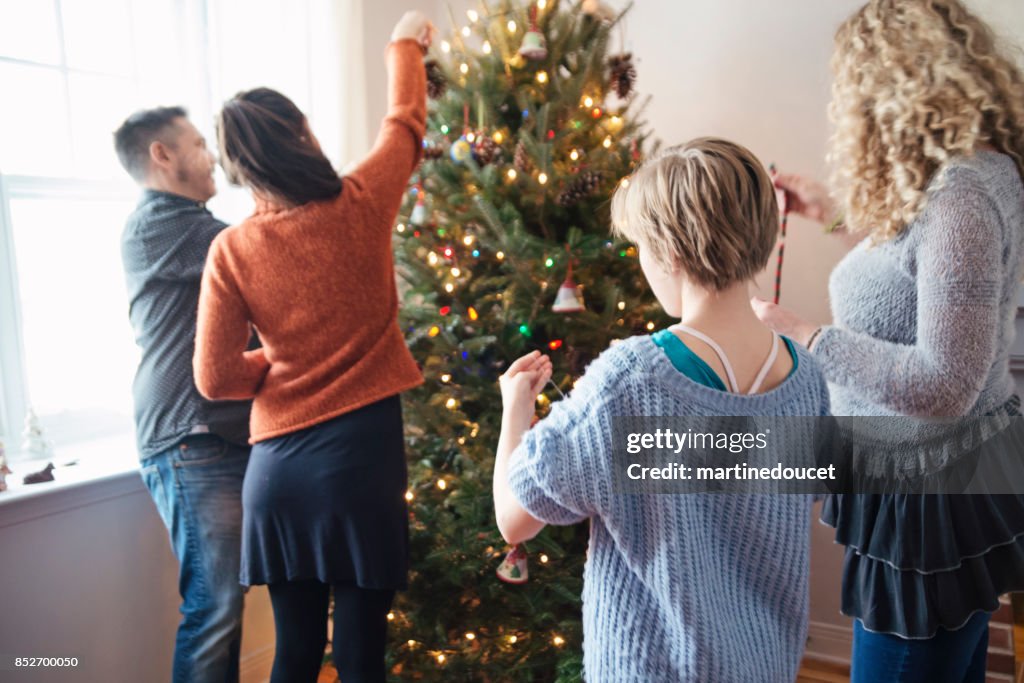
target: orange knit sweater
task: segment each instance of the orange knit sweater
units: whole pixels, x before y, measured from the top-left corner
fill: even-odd
[[[389,109],[372,152],[354,171],[343,178],[343,191],[335,198],[286,209],[260,200],[252,217],[223,231],[214,241],[209,252],[200,295],[194,370],[197,389],[209,399],[254,399],[251,420],[252,443],[297,431],[411,388],[424,381],[397,323],[398,301],[391,247],[391,230],[409,178],[420,157],[426,117],[425,74],[420,46],[413,40],[401,40],[388,46]],[[245,351],[254,326],[262,343],[262,349]]]

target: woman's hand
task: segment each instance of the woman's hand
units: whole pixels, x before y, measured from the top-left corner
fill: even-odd
[[[403,15],[394,28],[391,38],[392,41],[407,39],[416,40],[423,48],[430,48],[436,28],[421,11],[408,11]]]
[[[535,350],[513,362],[507,371],[499,379],[503,403],[503,428],[528,429],[535,411],[534,406],[537,396],[552,374],[551,359]]]
[[[753,296],[751,303],[754,312],[765,325],[779,333],[806,347],[818,326],[800,317],[789,309]]]
[[[796,174],[776,174],[773,178],[775,186],[786,191],[790,211],[820,223],[827,224],[834,220],[837,214],[835,205],[830,196],[826,187],[818,182]]]

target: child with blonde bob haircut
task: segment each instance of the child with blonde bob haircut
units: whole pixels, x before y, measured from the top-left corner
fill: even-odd
[[[750,307],[750,281],[768,262],[778,231],[777,207],[771,179],[751,152],[724,139],[702,138],[668,150],[645,163],[616,193],[611,206],[615,232],[637,243],[644,275],[664,309],[682,323],[648,336],[636,336],[615,344],[594,361],[569,397],[553,405],[550,414],[531,429],[535,398],[552,373],[550,360],[536,351],[513,362],[501,379],[504,412],[494,474],[495,511],[499,529],[510,544],[531,539],[547,524],[568,525],[590,518],[591,534],[583,591],[584,667],[587,681],[794,681],[806,636],[810,495],[622,493],[615,491],[611,419],[615,416],[721,416],[828,415],[828,393],[821,371],[806,351],[762,325]]]

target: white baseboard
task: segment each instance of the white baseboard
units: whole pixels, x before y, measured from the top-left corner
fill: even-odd
[[[805,652],[805,657],[832,663],[848,665],[850,661],[850,656],[852,644],[852,627],[838,625],[822,622],[810,621],[808,628],[808,637]]]
[[[272,644],[243,656],[240,662],[240,683],[268,683],[274,657],[274,646]]]

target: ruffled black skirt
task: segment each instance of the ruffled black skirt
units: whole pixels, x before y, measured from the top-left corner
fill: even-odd
[[[846,547],[842,585],[842,613],[861,620],[866,629],[913,639],[931,638],[939,628],[954,630],[964,625],[975,612],[997,610],[999,595],[1024,588],[1024,495],[890,494],[839,494],[826,497],[820,519],[836,529],[836,542]],[[1024,459],[1024,443],[1020,429],[1010,429],[1000,436],[1007,441],[999,445]],[[991,415],[1003,415],[1020,420],[1020,399],[1015,396]]]

